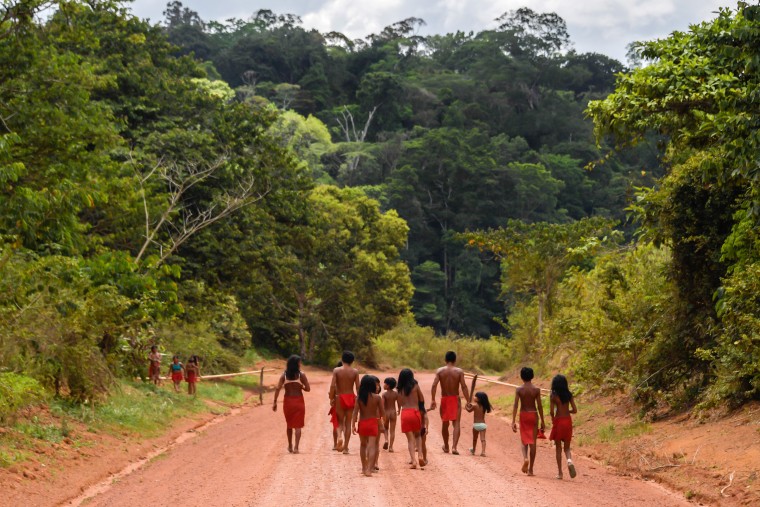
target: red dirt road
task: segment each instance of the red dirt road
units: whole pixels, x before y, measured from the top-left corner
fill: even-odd
[[[575,459],[579,477],[557,481],[554,451],[545,441],[540,441],[534,478],[520,473],[521,460],[518,439],[506,422],[496,417],[488,417],[488,457],[472,456],[466,451],[471,441],[471,414],[464,413],[459,457],[441,451],[440,416],[430,413],[431,434],[428,438],[429,465],[423,470],[408,470],[405,437],[397,431],[394,454],[381,450],[379,465],[382,470],[369,479],[361,475],[357,436],[352,436],[350,456],[332,452],[332,436],[329,422],[327,393],[330,377],[325,373],[311,372],[312,393],[306,393],[307,418],[298,456],[286,452],[285,424],[281,409],[275,414],[271,409],[271,393],[266,397],[264,406],[245,408],[153,459],[140,469],[103,487],[104,491],[92,498],[81,498],[65,505],[120,506],[179,504],[189,507],[276,506],[326,505],[347,500],[365,506],[407,506],[415,504],[506,506],[592,505],[597,506],[684,506],[692,504],[654,484],[616,475],[604,467],[579,457]],[[428,397],[433,376],[427,373],[419,378],[424,392]]]

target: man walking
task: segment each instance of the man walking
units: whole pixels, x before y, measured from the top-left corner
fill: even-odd
[[[431,395],[432,403],[429,410],[434,410],[436,406],[436,392],[438,384],[441,383],[441,401],[440,412],[442,423],[442,434],[444,442],[443,451],[449,453],[449,423],[453,422],[453,437],[451,449],[452,454],[459,455],[457,447],[461,432],[461,409],[460,388],[465,399],[469,399],[468,389],[466,384],[463,370],[456,366],[456,352],[448,351],[445,356],[446,365],[438,369],[432,387]]]

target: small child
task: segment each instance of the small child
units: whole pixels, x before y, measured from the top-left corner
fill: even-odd
[[[180,392],[180,385],[184,377],[183,373],[184,369],[184,365],[179,361],[179,357],[174,354],[172,362],[169,366],[169,375],[173,381],[175,392]]]
[[[468,403],[465,408],[469,412],[474,412],[473,431],[472,429],[473,440],[472,447],[468,450],[474,455],[477,445],[478,435],[479,433],[482,446],[481,456],[486,457],[486,432],[487,426],[485,422],[485,414],[492,412],[492,407],[486,393],[482,392],[478,392],[474,394],[475,400],[475,404]]]
[[[197,355],[192,355],[189,359],[187,364],[185,368],[186,378],[188,385],[188,394],[192,395],[196,395],[197,391],[196,383],[200,378],[199,359]]]
[[[352,433],[360,435],[360,456],[362,464],[362,471],[364,475],[370,477],[374,468],[376,449],[376,441],[379,435],[378,426],[378,418],[382,416],[382,400],[376,392],[377,388],[376,376],[365,375],[361,381],[357,398],[352,415]]]
[[[385,440],[383,448],[389,452],[394,452],[393,445],[395,438],[395,431],[397,416],[398,398],[398,394],[395,390],[396,384],[396,379],[389,377],[384,380],[383,387],[384,391],[382,395],[384,411],[384,425],[383,432]]]
[[[513,415],[512,426],[513,432],[517,432],[517,425],[516,420],[518,404],[520,408],[520,435],[522,444],[521,448],[524,460],[522,468],[522,472],[530,476],[534,475],[533,471],[536,453],[536,441],[539,427],[537,413],[540,417],[540,430],[545,431],[543,411],[540,388],[534,386],[531,382],[534,376],[533,368],[523,367],[520,373],[521,378],[524,382],[523,386],[517,388],[513,408]],[[530,451],[530,458],[527,456]]]
[[[160,386],[160,368],[161,356],[157,349],[156,345],[151,345],[151,351],[149,355],[149,378],[156,386]]]
[[[555,443],[558,472],[557,479],[563,479],[562,464],[562,443],[564,446],[564,450],[567,460],[567,464],[569,472],[571,478],[575,478],[577,474],[571,455],[570,446],[572,435],[572,419],[570,414],[576,414],[577,410],[572,393],[569,390],[567,378],[563,375],[559,374],[553,378],[551,386],[550,405],[550,415],[552,419],[552,429],[550,435],[550,439]]]
[[[426,443],[428,432],[429,424],[429,420],[426,407],[424,401],[420,401],[418,404],[422,422],[421,421],[420,438],[420,448],[418,449],[422,456],[422,461],[424,462],[424,466],[428,464],[427,455],[427,448]]]
[[[379,378],[373,376],[376,383],[376,389],[375,393],[380,397],[380,411],[381,417],[377,417],[378,435],[375,444],[375,457],[373,469],[375,471],[379,471],[379,467],[378,465],[379,461],[380,449],[380,440],[379,435],[384,432],[385,428],[383,419],[384,419],[383,415],[384,411],[383,406],[384,403],[382,399],[381,392],[381,386]]]
[[[332,450],[335,451],[340,450],[338,449],[339,423],[337,413],[335,406],[331,406],[328,412],[333,428],[333,446]],[[342,361],[338,361],[336,368],[340,368],[342,365]]]

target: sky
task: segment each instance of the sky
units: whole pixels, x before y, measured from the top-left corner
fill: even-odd
[[[196,11],[204,21],[234,18],[246,19],[259,9],[269,9],[278,14],[295,14],[301,16],[304,28],[315,28],[321,32],[338,31],[353,39],[380,32],[384,27],[406,18],[415,17],[423,19],[427,24],[418,33],[422,35],[451,33],[459,30],[476,32],[497,27],[495,19],[505,12],[527,6],[538,13],[555,12],[566,21],[574,49],[579,52],[593,52],[605,54],[625,63],[626,46],[629,42],[664,38],[674,31],[687,31],[689,25],[714,18],[719,7],[736,7],[736,0],[532,0],[387,0],[215,0],[184,0],[182,5]],[[156,22],[162,21],[166,2],[159,0],[133,0],[132,10],[135,15]]]

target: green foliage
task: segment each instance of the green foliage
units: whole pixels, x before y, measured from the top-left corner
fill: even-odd
[[[508,346],[505,339],[497,337],[483,339],[452,336],[447,337],[437,336],[433,329],[420,327],[408,316],[400,324],[376,338],[374,344],[377,361],[380,365],[396,368],[408,367],[420,370],[425,369],[434,369],[442,365],[447,351],[452,350],[458,354],[458,366],[469,371],[494,373],[503,372],[507,367]]]
[[[12,373],[0,373],[0,423],[6,423],[20,410],[38,403],[45,398],[46,394],[43,388],[39,382],[33,378],[24,375]]]

